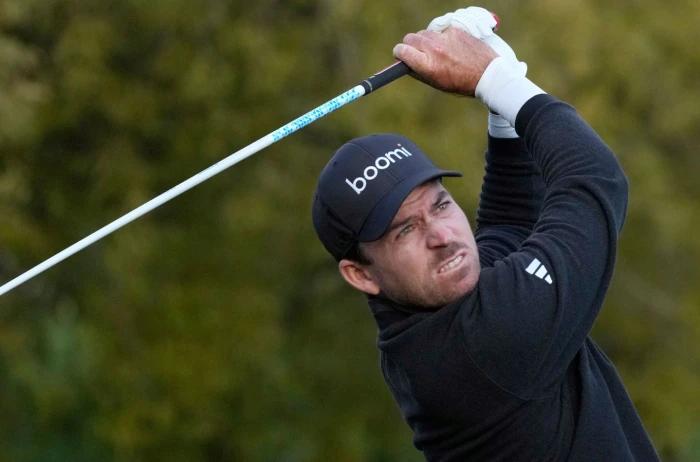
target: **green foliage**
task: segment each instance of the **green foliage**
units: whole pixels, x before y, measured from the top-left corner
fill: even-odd
[[[450,186],[468,210],[474,210],[481,177],[486,116],[480,104],[438,93],[407,78],[320,121],[179,198],[0,299],[0,461],[115,460],[372,461],[421,460],[378,371],[374,324],[362,298],[344,285],[311,229],[309,209],[316,176],[332,151],[349,138],[374,131],[405,132],[434,155],[439,165],[460,167],[467,180]],[[0,280],[6,281],[116,217],[338,93],[391,62],[391,48],[406,32],[422,28],[432,17],[463,5],[453,2],[393,2],[296,0],[287,2],[37,0],[4,0],[0,5],[0,153]],[[502,34],[530,66],[530,77],[550,92],[574,104],[617,152],[630,178],[633,192],[614,283],[594,334],[618,366],[656,444],[668,461],[691,461],[700,458],[700,343],[700,271],[698,154],[700,94],[697,90],[700,3],[644,1],[614,5],[593,0],[583,1],[487,2],[503,18]]]

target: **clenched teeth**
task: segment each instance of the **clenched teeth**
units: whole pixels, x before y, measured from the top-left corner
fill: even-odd
[[[438,273],[442,273],[458,266],[462,261],[464,257],[464,255],[458,255],[449,261],[439,269]]]

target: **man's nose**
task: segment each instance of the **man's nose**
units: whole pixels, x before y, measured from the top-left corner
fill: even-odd
[[[439,221],[434,221],[428,224],[428,230],[426,239],[427,246],[430,248],[444,247],[450,243],[452,238],[452,234],[449,228]]]

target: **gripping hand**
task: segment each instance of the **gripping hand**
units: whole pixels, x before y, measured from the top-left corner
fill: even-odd
[[[438,17],[432,20],[426,30],[441,32],[450,27],[461,29],[476,38],[486,43],[500,56],[506,59],[519,74],[525,77],[527,70],[527,64],[518,60],[512,48],[499,36],[495,32],[499,22],[495,15],[486,9],[479,7],[467,7]]]
[[[479,7],[468,7],[436,18],[428,25],[428,30],[437,32],[448,31],[452,28],[460,29],[489,45],[499,57],[491,61],[481,76],[475,89],[475,96],[481,100],[491,111],[503,117],[511,126],[515,126],[515,120],[520,109],[531,97],[545,92],[526,78],[527,66],[524,62],[519,61],[511,47],[494,32],[494,28],[498,25],[498,20],[491,12]],[[494,122],[502,123],[493,116]]]

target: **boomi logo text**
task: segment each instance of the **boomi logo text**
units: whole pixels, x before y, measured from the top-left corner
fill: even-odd
[[[346,177],[345,182],[359,195],[363,192],[366,187],[368,182],[373,180],[378,176],[380,171],[389,168],[395,163],[407,157],[411,157],[412,155],[410,151],[398,144],[399,148],[388,152],[376,158],[373,164],[367,166],[363,171],[363,175],[352,180],[352,181]]]

